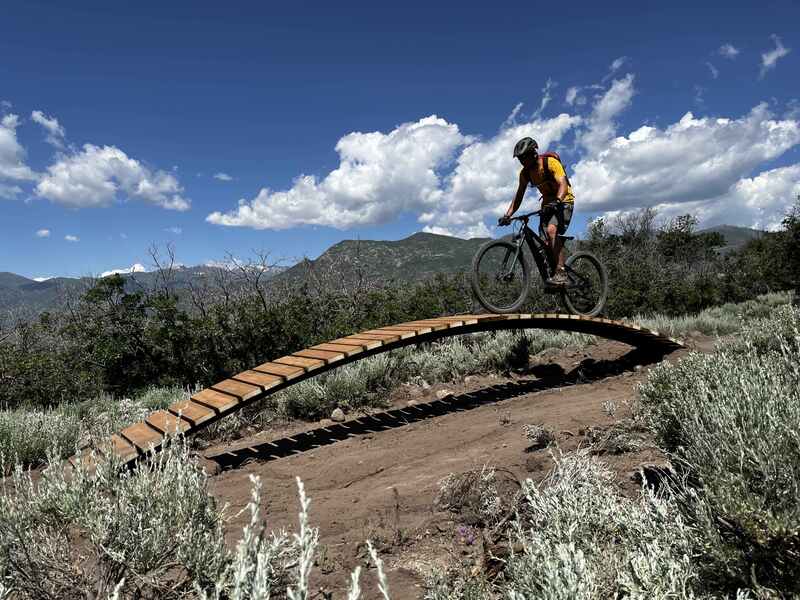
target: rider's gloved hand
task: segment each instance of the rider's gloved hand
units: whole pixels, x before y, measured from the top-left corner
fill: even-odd
[[[506,226],[510,224],[511,222],[511,217],[504,215],[498,221],[498,226]]]

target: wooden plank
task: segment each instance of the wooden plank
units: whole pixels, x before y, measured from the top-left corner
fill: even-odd
[[[75,455],[71,456],[68,460],[72,468],[77,470],[80,466],[84,472],[94,473],[97,465],[97,458],[101,458],[95,451],[94,456],[91,448],[87,448],[80,451]]]
[[[232,379],[228,379],[217,383],[212,386],[212,389],[226,393],[238,397],[240,400],[245,401],[261,394],[261,389],[259,386],[250,384]]]
[[[364,350],[369,350],[380,347],[382,344],[381,340],[363,338],[355,336],[350,336],[352,337],[340,338],[330,343],[356,344]]]
[[[155,428],[164,434],[168,434],[172,435],[178,433],[183,433],[191,429],[191,424],[186,420],[179,418],[164,410],[158,410],[147,416],[145,420],[147,424]]]
[[[207,421],[216,417],[216,412],[208,407],[189,400],[176,403],[168,407],[168,411],[176,416],[180,415],[191,423],[195,427],[199,426]]]
[[[136,447],[118,434],[114,434],[105,440],[105,444],[101,451],[105,453],[112,453],[124,461],[128,461],[136,457],[138,453]]]
[[[400,336],[397,334],[391,334],[387,333],[379,334],[373,333],[372,331],[368,331],[357,334],[352,338],[365,339],[379,341],[386,343],[390,343],[399,340]],[[351,339],[347,337],[341,339]]]
[[[276,386],[285,381],[284,377],[277,375],[271,375],[250,370],[248,370],[235,375],[233,379],[254,385],[260,386],[265,391]]]
[[[428,321],[416,321],[407,323],[404,325],[417,326],[423,326],[431,328],[434,331],[438,331],[446,329],[458,327],[462,325],[462,322],[454,321],[436,321],[430,320]]]
[[[139,422],[127,427],[120,432],[121,436],[131,443],[135,445],[140,452],[147,452],[154,448],[158,448],[163,441],[163,436],[143,422]]]
[[[398,330],[413,331],[418,334],[428,333],[432,331],[432,327],[423,325],[404,324],[392,325],[391,328],[392,329]]]
[[[475,324],[479,321],[474,316],[468,315],[461,316],[452,316],[440,317],[436,319],[440,321],[455,322],[459,322],[464,325],[470,325]]]
[[[477,315],[449,315],[442,317],[436,317],[436,321],[461,321],[465,323],[477,323],[478,321]]]
[[[385,328],[383,329],[370,330],[364,333],[370,334],[387,335],[392,335],[396,336],[401,339],[406,339],[410,338],[415,337],[416,333],[406,330],[401,330],[390,328]]]
[[[334,341],[316,345],[311,347],[311,349],[342,353],[348,356],[354,355],[363,352],[362,346],[356,344],[338,343]]]
[[[479,321],[492,321],[505,320],[507,315],[502,314],[486,313],[482,313],[484,314],[472,315],[471,316]]]
[[[329,364],[347,358],[344,353],[336,351],[330,351],[314,349],[307,349],[294,353],[294,356],[298,356],[304,358],[308,358],[322,360]]]
[[[192,401],[199,403],[212,409],[219,413],[225,412],[240,403],[239,398],[211,389],[205,389],[198,392],[191,397]]]
[[[274,362],[281,364],[304,368],[307,372],[326,365],[324,361],[317,359],[303,358],[290,355],[276,359]]]
[[[305,372],[304,369],[293,366],[272,362],[268,362],[253,368],[253,370],[273,375],[278,375],[283,377],[287,380],[293,379],[301,375]]]

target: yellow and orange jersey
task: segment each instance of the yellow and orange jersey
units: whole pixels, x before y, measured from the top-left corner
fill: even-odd
[[[559,187],[558,180],[562,177],[566,177],[566,173],[560,161],[555,158],[547,156],[542,156],[542,165],[546,161],[546,168],[539,166],[538,161],[536,166],[529,169],[523,168],[520,172],[520,183],[524,182],[525,185],[529,184],[536,186],[543,197],[543,203],[548,204],[556,200]],[[564,199],[564,203],[574,204],[574,195],[571,186],[567,180],[567,193]]]

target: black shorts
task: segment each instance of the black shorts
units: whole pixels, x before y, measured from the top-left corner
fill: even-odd
[[[546,231],[548,225],[553,224],[557,226],[557,233],[563,235],[566,231],[570,223],[573,211],[573,204],[565,204],[554,204],[548,205],[542,208],[542,212],[540,218],[540,225],[541,229]]]

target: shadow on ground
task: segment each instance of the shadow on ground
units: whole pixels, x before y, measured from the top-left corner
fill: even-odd
[[[535,392],[587,383],[629,371],[637,365],[643,366],[659,362],[671,351],[642,350],[637,348],[614,360],[603,360],[585,359],[568,372],[557,364],[536,365],[524,371],[524,375],[534,375],[536,379],[523,379],[490,386],[479,390],[365,416],[329,426],[316,428],[299,434],[220,453],[206,455],[207,459],[214,461],[223,469],[236,468],[249,461],[269,461],[300,453],[360,435],[401,427],[426,419],[451,413],[469,410]]]

